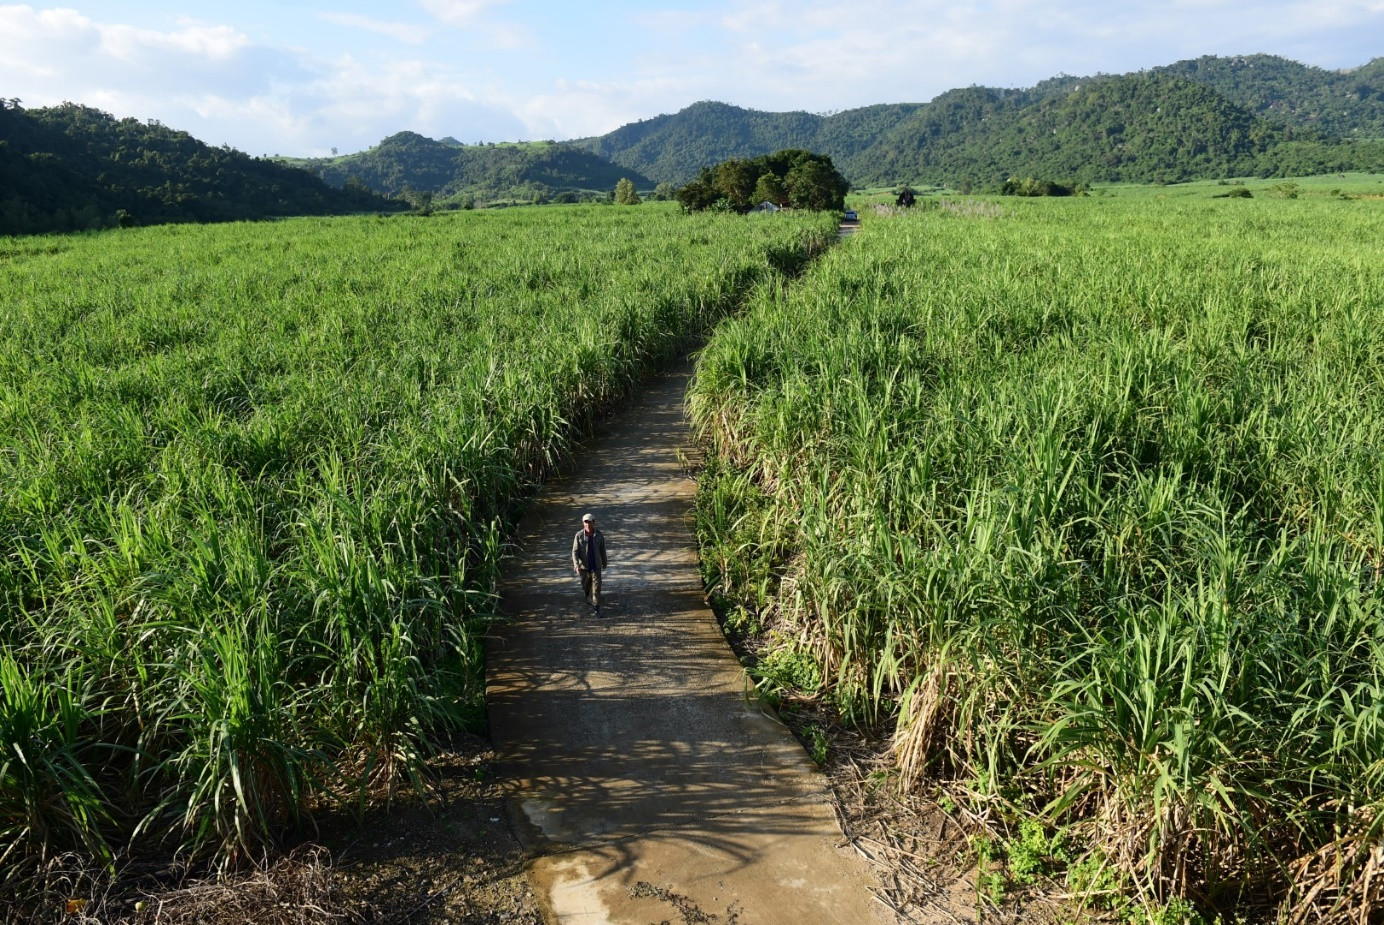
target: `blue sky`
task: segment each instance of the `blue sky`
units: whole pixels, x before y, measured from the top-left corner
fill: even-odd
[[[64,5],[7,5],[0,0],[0,97],[19,97],[27,107],[74,100],[123,116],[159,120],[214,144],[229,144],[253,154],[323,154],[364,149],[402,129],[468,141],[583,137],[709,98],[760,109],[827,111],[884,102],[927,101],[947,89],[975,84],[1022,87],[1059,73],[1125,72],[1207,54],[1277,53],[1322,68],[1352,68],[1384,54],[1384,0],[1135,0],[1117,5],[1104,0],[856,0],[849,2],[746,0],[556,3],[549,0],[404,0],[391,4],[319,0],[243,0],[234,4],[76,0]]]

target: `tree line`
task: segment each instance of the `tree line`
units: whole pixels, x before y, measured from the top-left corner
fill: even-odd
[[[0,235],[81,230],[121,225],[255,219],[277,216],[386,210],[404,207],[366,189],[336,190],[302,170],[250,156],[228,147],[214,147],[155,121],[116,118],[100,110],[70,103],[48,108],[26,109],[19,100],[9,99],[0,108]]]
[[[844,197],[851,186],[835,167],[830,157],[799,149],[789,149],[754,158],[732,158],[710,167],[703,167],[695,179],[677,190],[676,198],[689,212],[716,208],[744,212],[762,203],[809,210],[831,210],[844,208]]]

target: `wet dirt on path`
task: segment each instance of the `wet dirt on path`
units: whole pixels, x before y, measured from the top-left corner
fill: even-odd
[[[748,925],[893,922],[871,893],[875,876],[842,838],[826,782],[786,727],[745,693],[746,680],[703,599],[690,520],[696,487],[682,460],[689,441],[682,408],[689,367],[657,380],[588,442],[570,475],[545,487],[520,529],[519,546],[501,592],[508,623],[488,639],[487,703],[501,777],[510,781],[509,807],[531,859],[527,870],[548,921],[556,923],[718,922]],[[610,561],[601,618],[583,601],[570,561],[571,542],[584,512],[593,511],[606,538]]]

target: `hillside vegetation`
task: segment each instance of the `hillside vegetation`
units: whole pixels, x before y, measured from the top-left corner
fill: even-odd
[[[1100,905],[1129,913],[1127,896],[1182,904],[1227,921],[1375,922],[1384,904],[1384,646],[1384,326],[1384,217],[1371,201],[1327,199],[1081,199],[946,203],[905,215],[865,214],[862,233],[818,262],[790,290],[768,293],[718,329],[702,356],[689,406],[713,457],[697,504],[705,571],[733,631],[755,636],[761,689],[790,702],[818,702],[847,722],[891,734],[895,770],[905,787],[947,781],[953,799],[1029,856],[1026,873],[982,870],[991,897],[1045,868]]]
[[[751,158],[782,149],[814,149],[823,119],[805,112],[771,113],[745,109],[718,102],[705,101],[696,103],[673,115],[664,115],[624,126],[604,136],[577,140],[573,144],[661,182],[685,183],[694,179],[700,169],[733,158]]]
[[[463,145],[452,140],[439,141],[411,132],[399,132],[367,151],[333,158],[295,161],[336,187],[359,184],[394,197],[411,190],[431,192],[440,202],[495,199],[520,200],[547,199],[566,193],[608,193],[625,177],[642,187],[651,188],[654,184],[639,172],[616,164],[570,145],[545,142]]]
[[[1153,69],[1158,73],[1185,77],[1211,88],[1233,102],[1271,121],[1313,129],[1329,136],[1384,139],[1384,56],[1350,71],[1328,71],[1275,56],[1261,54],[1232,57],[1207,56]]]
[[[1082,181],[1125,182],[1175,181],[1196,178],[1306,172],[1285,161],[1277,148],[1303,132],[1268,123],[1200,84],[1185,79],[1148,74],[1081,81],[1058,92],[1043,85],[1026,94],[977,88],[949,92],[913,114],[870,149],[856,156],[849,166],[858,182],[883,185],[898,177],[993,188],[1011,175],[1053,177]],[[1305,140],[1317,146],[1327,143],[1310,133]]]
[[[1247,59],[1207,58],[1140,74],[1053,78],[1027,90],[974,87],[949,91],[929,103],[873,106],[825,116],[802,112],[766,113],[713,102],[696,103],[678,113],[626,125],[606,135],[573,143],[658,181],[689,182],[703,166],[731,158],[752,158],[783,148],[805,148],[831,157],[848,179],[859,185],[923,182],[995,188],[1010,175],[1045,174],[1060,179],[1152,181],[1242,174],[1277,176],[1341,170],[1378,170],[1384,163],[1384,145],[1350,143],[1384,138],[1384,67],[1376,61],[1348,74],[1329,72],[1266,55]]]
[[[115,118],[99,110],[73,104],[27,110],[12,101],[0,108],[0,234],[80,230],[126,224],[217,221],[389,209],[400,206],[363,189],[344,191],[333,189],[308,173],[230,149],[208,146],[187,134],[152,122]]]

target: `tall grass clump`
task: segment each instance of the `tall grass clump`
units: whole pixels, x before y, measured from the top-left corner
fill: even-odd
[[[432,741],[478,720],[481,691],[478,622],[486,620],[507,527],[526,491],[566,455],[589,422],[776,271],[832,239],[829,217],[763,221],[579,208],[407,218],[362,218],[130,230],[89,236],[0,240],[0,680],[0,859],[6,893],[48,856],[74,850],[105,861],[126,850],[134,835],[171,853],[234,864],[260,852],[323,800],[360,801],[418,773]]]
[[[944,776],[967,789],[976,812],[1011,823],[1026,816],[1079,833],[1094,862],[1120,871],[1147,900],[1190,899],[1205,910],[1365,923],[1384,902],[1384,216],[1353,202],[1164,203],[1082,200],[1008,203],[1003,215],[927,214],[873,217],[855,239],[718,331],[701,358],[690,406],[720,472],[704,490],[699,517],[704,546],[763,563],[754,574],[708,561],[707,570],[768,629],[773,646],[814,658],[824,694],[848,721],[892,730],[894,755],[904,781]]]

